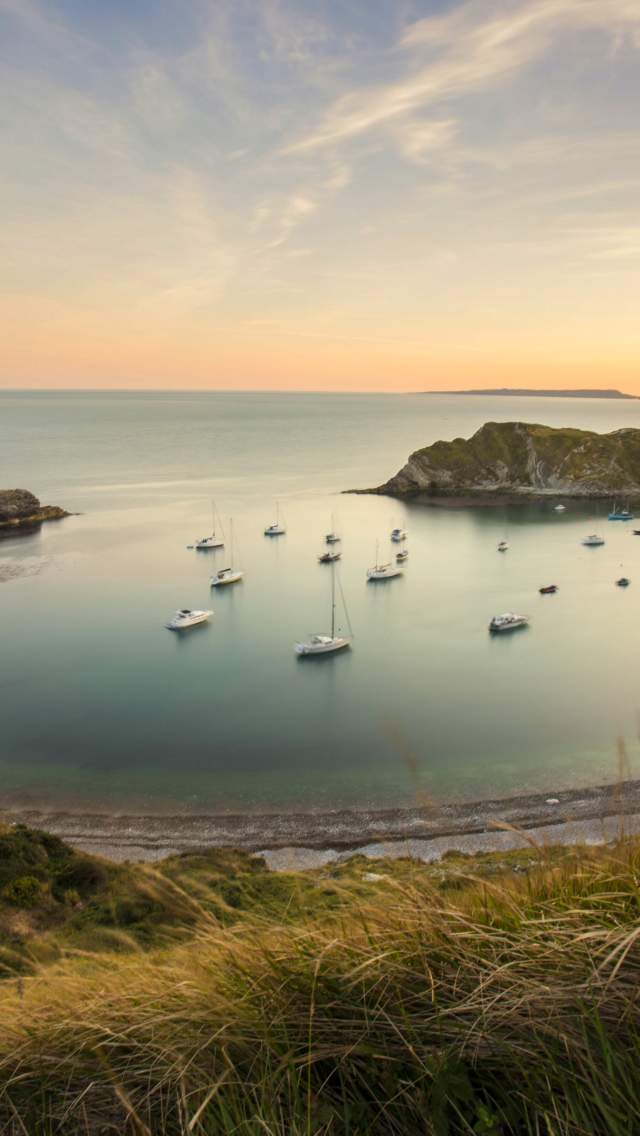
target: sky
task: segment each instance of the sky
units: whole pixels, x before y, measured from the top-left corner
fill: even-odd
[[[7,388],[197,388],[401,391],[494,386],[616,386],[640,395],[640,0],[173,0],[0,0],[0,386]]]

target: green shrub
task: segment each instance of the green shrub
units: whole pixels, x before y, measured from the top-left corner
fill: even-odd
[[[16,878],[5,886],[2,890],[2,898],[8,902],[17,906],[26,907],[34,906],[42,896],[43,890],[41,882],[33,876],[26,875]]]

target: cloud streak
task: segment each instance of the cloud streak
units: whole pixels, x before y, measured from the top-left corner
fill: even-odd
[[[298,153],[336,145],[447,100],[459,98],[477,90],[496,86],[541,56],[555,41],[557,36],[568,29],[596,30],[604,34],[609,42],[626,30],[640,33],[640,7],[635,0],[528,0],[496,15],[496,4],[472,0],[446,16],[418,21],[405,33],[400,47],[414,56],[430,55],[429,59],[413,63],[404,77],[396,82],[361,87],[345,94],[332,104],[315,130],[286,147],[285,153]]]

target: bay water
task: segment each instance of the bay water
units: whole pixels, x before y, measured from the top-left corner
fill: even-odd
[[[640,402],[516,397],[189,392],[5,392],[0,393],[0,486],[24,488],[79,515],[0,540],[0,804],[66,809],[208,813],[399,806],[427,800],[478,799],[616,779],[621,744],[632,774],[638,767],[640,542],[631,525],[606,521],[610,503],[574,504],[558,515],[551,504],[486,508],[432,508],[382,497],[342,495],[344,489],[380,484],[401,467],[412,450],[441,438],[467,437],[485,421],[520,420],[601,430],[640,425]],[[330,569],[316,562],[332,525],[343,535],[339,579],[355,636],[352,651],[314,661],[295,657],[295,640],[330,627]],[[213,499],[227,531],[233,517],[236,565],[247,573],[241,585],[211,591],[208,576],[228,562],[228,551],[198,552],[187,546],[210,531]],[[377,585],[365,582],[377,548],[390,557],[389,532],[394,525],[407,527],[410,555],[402,577]],[[164,629],[165,620],[179,607],[214,608],[210,624],[179,636]],[[532,625],[523,633],[491,638],[486,627],[491,616],[508,609],[527,613]],[[274,518],[278,501],[287,535],[269,540],[262,531]],[[601,549],[584,548],[580,539],[595,529],[607,538]],[[539,596],[540,585],[559,584],[557,596]],[[614,586],[623,573],[632,579],[628,590]],[[503,556],[495,550],[501,538],[511,545]],[[337,622],[347,626],[341,602]]]

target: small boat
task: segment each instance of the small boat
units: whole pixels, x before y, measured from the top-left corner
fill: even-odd
[[[589,547],[595,547],[604,545],[606,540],[597,534],[590,534],[581,541],[582,545]]]
[[[627,509],[618,510],[616,503],[614,503],[613,510],[609,513],[608,518],[609,521],[628,521],[633,519],[633,514]]]
[[[352,637],[336,635],[335,613],[336,609],[335,596],[335,568],[332,563],[331,578],[331,634],[313,634],[305,641],[295,643],[294,651],[298,656],[315,656],[333,653],[350,647]],[[345,613],[348,623],[348,617],[345,604]]]
[[[509,548],[509,543],[505,540],[503,540],[498,543],[497,550],[500,552],[506,552]]]
[[[544,586],[539,589],[539,593],[544,595],[549,594],[555,594],[558,590],[558,586],[554,584]]]
[[[633,530],[633,535],[637,535],[640,536],[640,530]]]
[[[554,511],[558,512],[562,512],[566,511],[566,506],[561,503],[558,503],[558,504],[554,506]]]
[[[286,534],[286,528],[282,522],[281,524],[279,504],[276,504],[276,521],[264,529],[264,536],[277,536]]]
[[[318,556],[318,563],[332,563],[339,560],[342,554],[341,552],[337,551],[328,550]]]
[[[625,587],[629,586],[630,582],[628,578],[623,576],[616,581],[617,586],[621,587]]]
[[[402,528],[396,527],[391,532],[391,539],[394,543],[398,543],[402,542],[406,540],[408,535],[406,530]]]
[[[204,550],[224,548],[224,538],[221,539],[216,533],[216,512],[215,503],[212,501],[212,531],[211,535],[195,540],[193,546],[197,550]]]
[[[402,575],[402,570],[391,563],[380,563],[379,556],[379,546],[376,542],[376,561],[374,567],[367,570],[367,581],[374,581],[385,580]]]
[[[233,584],[242,580],[244,576],[244,571],[234,569],[233,523],[230,519],[230,566],[222,569],[210,577],[210,587],[218,587]]]
[[[396,562],[399,563],[405,562],[409,556],[409,550],[405,548],[400,551],[396,554]]]
[[[341,537],[335,532],[335,527],[334,517],[332,513],[331,520],[331,531],[325,534],[325,543],[329,545],[340,543]]]
[[[210,610],[179,609],[174,615],[165,625],[167,629],[178,631],[182,630],[207,622],[214,612]]]
[[[527,616],[514,613],[503,613],[492,618],[489,624],[489,631],[493,633],[498,633],[510,631],[528,626],[529,620]]]

